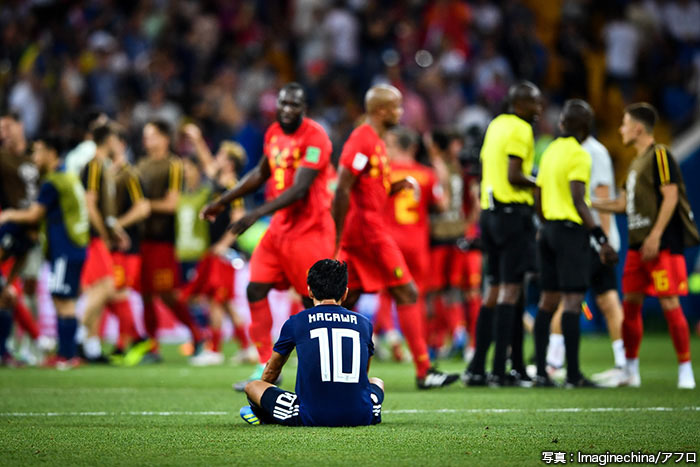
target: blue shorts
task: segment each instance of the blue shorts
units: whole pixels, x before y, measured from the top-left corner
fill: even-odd
[[[265,390],[261,398],[261,407],[257,407],[251,402],[250,406],[254,413],[263,423],[290,426],[301,426],[302,422],[299,410],[299,402],[298,397],[295,393],[273,386]],[[381,407],[384,397],[384,392],[380,387],[374,384],[370,384],[370,395],[373,405],[373,417],[370,425],[381,423]]]
[[[73,260],[62,256],[49,260],[50,270],[48,285],[48,290],[52,297],[67,299],[76,298],[80,295],[80,280],[83,268],[84,260]]]
[[[0,226],[0,247],[5,252],[5,256],[18,258],[23,256],[34,246],[35,242],[32,240],[27,232],[26,226],[14,223],[6,223]]]

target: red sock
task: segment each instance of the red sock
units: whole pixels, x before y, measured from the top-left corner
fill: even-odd
[[[467,327],[470,338],[469,346],[472,348],[475,348],[476,338],[476,325],[481,306],[482,301],[481,296],[477,295],[470,298],[466,303]]]
[[[249,330],[250,337],[258,351],[260,364],[266,364],[272,353],[272,345],[271,332],[273,321],[267,297],[263,299],[249,304],[252,321]]]
[[[144,322],[147,333],[149,337],[153,342],[153,350],[157,352],[158,346],[157,336],[158,324],[158,318],[155,304],[153,300],[147,301],[144,300],[143,307],[144,305]]]
[[[634,359],[638,358],[639,350],[641,343],[643,330],[642,313],[642,304],[623,301],[623,307],[624,317],[622,325],[622,333],[627,359]]]
[[[212,351],[218,353],[221,351],[222,333],[221,329],[217,329],[211,328],[211,339]]]
[[[422,321],[420,309],[420,304],[416,303],[414,304],[397,306],[398,317],[401,330],[412,354],[417,376],[419,378],[424,378],[430,366],[430,361],[422,327]]]
[[[392,307],[393,301],[391,296],[388,291],[384,290],[379,295],[379,299],[378,308],[374,318],[374,332],[378,334],[386,332],[394,329],[392,314]]]
[[[108,305],[109,311],[116,316],[119,322],[120,343],[124,346],[125,342],[121,342],[125,336],[133,340],[138,340],[140,337],[135,325],[131,308],[130,303],[128,299],[124,299],[113,302]]]
[[[172,310],[175,315],[181,322],[187,326],[191,333],[192,339],[196,342],[202,340],[202,335],[200,330],[196,325],[188,308],[186,304],[182,300],[177,300],[173,306]]]
[[[234,326],[234,335],[236,339],[239,343],[241,349],[245,349],[249,347],[250,343],[249,339],[244,326]]]
[[[669,330],[677,356],[679,364],[690,361],[690,350],[689,329],[687,321],[681,307],[679,306],[675,308],[664,312],[665,318],[668,324]]]
[[[30,335],[33,340],[38,339],[39,335],[38,327],[30,311],[20,299],[15,303],[14,312],[14,318],[18,325]]]

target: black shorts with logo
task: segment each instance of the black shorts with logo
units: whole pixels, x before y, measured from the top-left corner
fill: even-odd
[[[483,211],[481,215],[482,245],[487,256],[487,277],[491,284],[516,283],[522,283],[526,272],[535,271],[535,258],[536,254],[535,237],[536,233],[533,218],[533,208],[527,205],[505,204],[499,204],[493,209]]]
[[[541,290],[546,291],[575,292],[583,293],[588,289],[591,278],[591,258],[590,235],[587,229],[581,225],[570,221],[546,221],[541,230],[538,245],[538,257],[540,268],[540,276]]]

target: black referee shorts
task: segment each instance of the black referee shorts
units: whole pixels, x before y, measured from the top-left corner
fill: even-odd
[[[540,267],[540,282],[542,291],[552,291],[585,293],[589,286],[591,278],[591,256],[590,235],[586,228],[581,225],[568,221],[546,221],[543,225],[538,243],[538,256]]]
[[[533,208],[526,205],[499,205],[495,209],[483,211],[481,215],[482,243],[484,250],[487,255],[487,271],[486,276],[491,284],[516,283],[522,283],[526,272],[534,271],[536,251],[535,240],[535,227],[533,221]]]
[[[602,263],[599,253],[591,246],[591,278],[590,282],[593,293],[597,296],[612,290],[617,290],[618,285],[615,265],[606,265]]]

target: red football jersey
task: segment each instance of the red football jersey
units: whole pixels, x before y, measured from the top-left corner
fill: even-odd
[[[269,199],[273,199],[293,185],[297,167],[308,167],[319,172],[305,197],[274,213],[270,226],[275,232],[291,236],[303,235],[311,231],[324,232],[334,235],[333,221],[330,214],[331,196],[328,190],[328,185],[332,167],[330,163],[332,144],[324,129],[316,122],[308,118],[304,118],[299,128],[292,134],[284,133],[278,123],[272,124],[265,133],[263,152],[270,166],[271,176],[267,187]]]
[[[342,244],[347,245],[357,245],[371,241],[372,237],[386,232],[385,208],[390,188],[390,182],[389,177],[390,171],[384,142],[369,124],[363,124],[353,131],[344,146],[340,159],[339,164],[358,177],[352,188],[349,208],[344,225]]]
[[[442,196],[442,188],[433,170],[426,166],[416,162],[391,161],[390,165],[391,173],[390,179],[392,183],[403,179],[411,175],[418,183],[420,190],[418,200],[413,190],[403,190],[394,196],[386,206],[385,212],[388,225],[391,233],[401,248],[415,246],[420,242],[427,249],[429,245],[429,208],[435,205]]]

